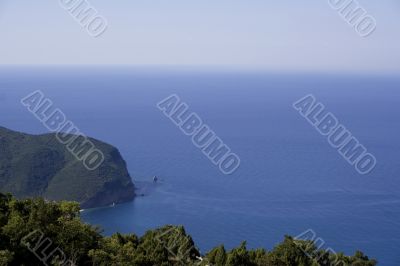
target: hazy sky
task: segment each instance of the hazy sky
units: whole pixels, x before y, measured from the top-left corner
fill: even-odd
[[[0,0],[0,64],[121,64],[218,65],[256,68],[272,70],[392,72],[400,74],[400,0],[359,0],[360,4],[377,20],[377,29],[370,37],[362,38],[330,6],[327,0],[152,0],[92,0],[88,1],[108,20],[109,28],[100,38],[93,38],[61,7],[58,0]]]

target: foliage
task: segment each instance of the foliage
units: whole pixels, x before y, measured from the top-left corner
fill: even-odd
[[[310,241],[296,240],[289,236],[285,236],[284,241],[276,246],[271,252],[261,249],[247,251],[245,241],[237,248],[232,249],[229,253],[225,252],[225,248],[222,246],[213,249],[206,257],[212,265],[221,266],[322,266],[327,265],[331,266],[335,265],[340,266],[373,266],[377,264],[376,260],[371,260],[361,252],[358,250],[354,256],[346,256],[341,253],[337,255],[329,253],[324,250],[318,250],[316,246]]]
[[[74,202],[49,202],[39,198],[35,199],[17,200],[8,195],[0,195],[0,266],[7,265],[15,266],[24,265],[46,265],[34,254],[51,254],[52,250],[60,249],[59,256],[48,256],[45,261],[47,265],[93,265],[104,266],[108,265],[123,266],[203,266],[207,265],[224,266],[307,266],[330,265],[374,266],[377,262],[370,259],[358,250],[354,256],[349,257],[342,254],[335,255],[323,250],[318,250],[312,242],[296,240],[288,236],[270,252],[263,249],[248,250],[244,241],[240,246],[229,251],[222,245],[215,248],[202,258],[191,237],[187,235],[183,227],[170,225],[154,230],[150,230],[142,236],[114,234],[110,237],[103,237],[99,229],[81,222],[79,215],[79,204]],[[46,239],[51,241],[51,248],[43,248]],[[305,254],[303,250],[311,251],[311,258]],[[59,263],[67,260],[71,263]]]
[[[50,200],[67,200],[80,202],[83,208],[97,207],[130,200],[134,197],[134,186],[127,170],[125,162],[116,148],[100,141],[90,139],[97,149],[101,150],[105,157],[104,161],[98,169],[90,171],[85,168],[82,162],[75,158],[68,149],[68,145],[61,144],[57,139],[55,134],[48,134],[35,136],[16,132],[0,127],[0,192],[11,192],[16,198],[44,197]],[[86,154],[84,138],[80,136],[74,143],[83,145],[82,153]],[[76,136],[68,135],[73,140]]]

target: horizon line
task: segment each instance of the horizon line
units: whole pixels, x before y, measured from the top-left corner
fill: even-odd
[[[22,67],[55,67],[59,68],[66,67],[80,67],[87,68],[85,67],[100,68],[116,68],[120,67],[127,68],[149,68],[169,70],[181,70],[185,71],[196,70],[204,72],[235,72],[275,74],[317,75],[338,75],[347,76],[351,75],[358,76],[383,76],[392,77],[394,76],[400,78],[400,72],[394,71],[384,71],[362,70],[332,70],[310,69],[274,69],[260,66],[240,65],[206,64],[198,64],[194,65],[184,64],[125,64],[127,63],[119,64],[114,63],[108,64],[102,64],[80,63],[76,64],[70,63],[28,63],[20,64],[16,63],[8,64],[4,64],[0,63],[0,68],[13,67],[11,68]]]

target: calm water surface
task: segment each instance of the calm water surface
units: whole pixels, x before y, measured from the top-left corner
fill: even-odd
[[[136,69],[38,68],[34,69],[2,68],[0,72],[0,125],[16,130],[32,133],[45,133],[45,128],[19,104],[19,99],[34,90],[40,89],[86,134],[105,141],[119,148],[126,161],[134,181],[145,196],[115,207],[87,210],[81,215],[86,222],[102,226],[106,235],[116,232],[143,234],[146,230],[167,224],[183,224],[203,252],[221,243],[232,249],[245,239],[250,247],[264,247],[269,249],[282,240],[285,234],[297,235],[308,229],[313,229],[326,243],[326,247],[352,254],[358,249],[379,260],[381,265],[400,265],[400,124],[400,80],[392,77],[357,77],[326,75],[302,75],[148,69]],[[379,160],[376,169],[369,175],[359,175],[292,107],[292,102],[312,92]],[[172,93],[176,93],[239,155],[242,162],[239,170],[230,176],[223,175],[203,154],[192,145],[190,138],[182,134],[156,107],[156,103]],[[155,174],[162,179],[156,185],[150,181]]]

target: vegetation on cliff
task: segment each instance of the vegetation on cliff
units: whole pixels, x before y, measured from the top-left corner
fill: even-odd
[[[98,207],[131,200],[134,196],[134,186],[127,170],[125,162],[115,147],[94,139],[89,140],[104,154],[104,162],[96,170],[88,170],[81,161],[77,160],[64,144],[59,142],[54,134],[36,135],[25,134],[13,131],[0,127],[0,192],[11,193],[18,198],[36,197],[40,196],[50,200],[67,200],[79,202],[83,208]],[[71,143],[78,152],[81,147],[79,143]],[[78,137],[76,142],[81,141]]]

